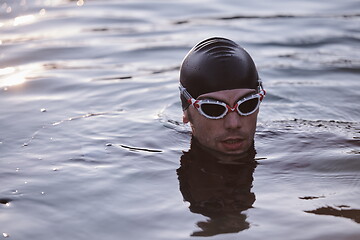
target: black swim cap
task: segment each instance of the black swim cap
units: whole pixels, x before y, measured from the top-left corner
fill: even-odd
[[[234,42],[228,39],[219,37],[214,37],[202,41],[193,47],[185,57],[182,63],[180,71],[180,82],[194,98],[206,93],[224,90],[237,89],[241,88],[258,89],[259,79],[256,67],[250,55],[241,47]],[[181,94],[182,106],[184,110],[190,105],[185,98]]]

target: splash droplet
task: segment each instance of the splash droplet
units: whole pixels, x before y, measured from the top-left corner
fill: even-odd
[[[44,8],[40,10],[39,13],[40,16],[44,16],[46,13],[46,8],[45,10]]]
[[[78,0],[77,2],[77,6],[83,6],[84,4],[84,0]]]

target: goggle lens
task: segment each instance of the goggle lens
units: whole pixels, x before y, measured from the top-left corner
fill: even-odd
[[[222,115],[223,115],[226,110],[226,108],[225,106],[213,103],[203,103],[205,104],[201,104],[201,108],[203,112],[207,115],[211,117],[218,117]]]
[[[254,111],[257,107],[259,103],[259,98],[253,98],[248,100],[247,100],[241,103],[238,107],[238,111],[244,114],[248,114]]]

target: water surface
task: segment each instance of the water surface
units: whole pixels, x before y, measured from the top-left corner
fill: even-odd
[[[0,234],[0,238],[19,239],[191,239],[207,237],[211,239],[295,239],[358,239],[360,235],[360,177],[360,85],[359,81],[360,3],[354,0],[336,1],[221,1],[217,0],[183,1],[146,1],[142,0],[116,1],[75,1],[57,0],[52,1],[0,0]],[[223,191],[238,192],[246,201],[227,212],[209,214],[210,210],[200,211],[181,189],[181,182],[191,182],[193,176],[206,183],[208,175],[192,175],[184,180],[179,177],[180,160],[190,147],[191,134],[187,125],[183,126],[178,89],[178,71],[182,58],[192,46],[210,36],[223,36],[233,39],[249,51],[256,63],[268,94],[261,107],[255,143],[257,166],[253,168],[240,168],[237,173],[217,172],[217,176],[232,179],[226,187],[214,179],[215,185],[202,185],[192,188],[195,195],[207,188],[209,196]],[[212,202],[202,198],[200,203]]]

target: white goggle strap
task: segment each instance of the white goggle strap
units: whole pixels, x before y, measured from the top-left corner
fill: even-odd
[[[195,102],[196,101],[190,94],[186,89],[186,88],[183,87],[181,83],[179,86],[180,93],[185,97],[189,104],[193,105]]]
[[[259,79],[258,82],[259,83],[258,88],[258,92],[260,95],[260,101],[262,101],[266,94],[266,92],[263,88],[262,84],[262,80]]]

